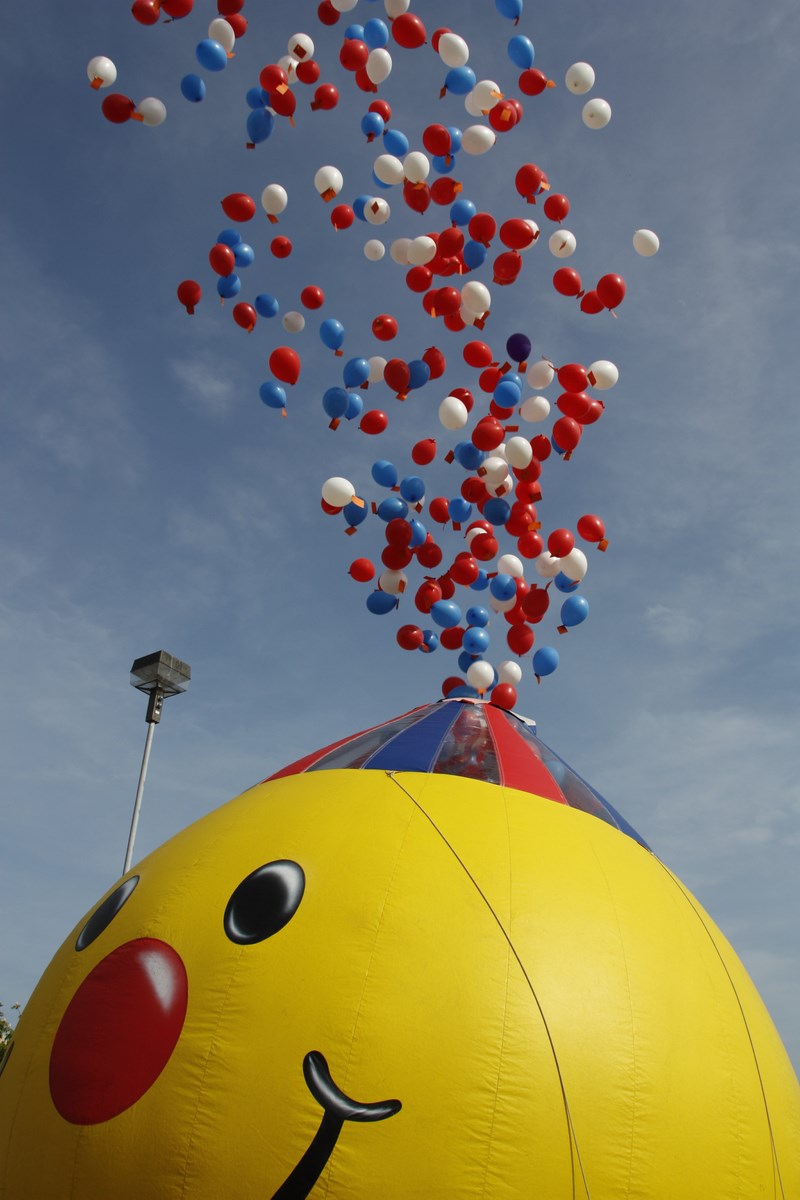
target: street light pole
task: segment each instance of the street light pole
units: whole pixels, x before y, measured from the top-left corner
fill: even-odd
[[[135,660],[131,669],[131,685],[148,694],[148,705],[146,719],[148,726],[124,862],[123,875],[130,869],[155,726],[160,722],[164,700],[170,696],[182,693],[187,687],[191,674],[190,666],[163,650]]]

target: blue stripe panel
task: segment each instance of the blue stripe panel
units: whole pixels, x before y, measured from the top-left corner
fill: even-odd
[[[404,770],[429,773],[437,759],[443,740],[459,713],[461,706],[457,704],[444,704],[401,732],[382,747],[363,764],[364,768],[394,771]]]

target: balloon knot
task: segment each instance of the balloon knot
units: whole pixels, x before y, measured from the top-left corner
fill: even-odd
[[[267,218],[271,224],[277,224],[278,220],[277,216],[267,212]]]
[[[563,625],[559,625],[557,628],[557,632],[560,634],[566,634],[567,632],[567,626]]]
[[[557,86],[554,80],[547,80],[546,84],[546,88],[551,89],[556,87]]]
[[[605,552],[608,546],[608,539],[603,538],[598,544],[598,550]]]
[[[91,80],[90,85],[94,90],[98,90],[102,86],[103,80],[98,76],[96,76]]]

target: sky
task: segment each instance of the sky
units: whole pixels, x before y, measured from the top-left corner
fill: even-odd
[[[437,697],[455,657],[401,652],[394,630],[417,615],[409,597],[391,617],[373,617],[346,567],[356,555],[378,556],[381,530],[373,517],[352,537],[318,505],[322,480],[343,474],[369,499],[383,496],[369,478],[372,461],[388,457],[409,472],[408,447],[423,436],[448,444],[434,409],[451,386],[477,386],[460,353],[469,334],[452,334],[425,315],[390,256],[368,263],[362,245],[445,228],[445,208],[417,216],[392,192],[390,223],[334,232],[312,182],[317,167],[331,162],[344,172],[343,201],[375,189],[360,119],[369,102],[336,61],[344,26],[383,14],[383,5],[364,0],[331,31],[318,25],[313,4],[249,4],[250,27],[225,71],[208,77],[205,101],[189,105],[178,90],[214,10],[203,0],[187,20],[142,28],[123,4],[42,2],[0,46],[5,178],[0,226],[3,248],[0,637],[3,668],[0,1002],[23,1005],[63,936],[120,874],[145,732],[145,700],[127,684],[132,659],[163,647],[192,665],[190,690],[168,703],[155,737],[135,857],[230,797],[308,751]],[[517,73],[504,48],[516,31],[535,42],[536,64],[559,86],[525,102],[524,120],[486,156],[456,160],[464,194],[502,218],[531,215],[544,229],[515,287],[493,289],[492,315],[482,335],[502,360],[507,334],[520,329],[553,362],[614,360],[621,377],[572,460],[546,463],[541,518],[550,529],[598,511],[611,539],[605,556],[588,548],[590,620],[564,637],[537,627],[537,644],[558,640],[562,666],[538,687],[527,656],[517,709],[536,719],[541,736],[629,820],[697,896],[737,949],[770,1011],[796,1068],[800,1067],[798,696],[796,415],[797,163],[793,96],[800,13],[792,0],[757,7],[742,0],[528,4],[517,31],[487,0],[416,5],[429,30],[450,25],[469,42],[476,71],[513,95]],[[323,315],[345,324],[345,357],[386,352],[369,331],[377,312],[393,313],[401,329],[390,350],[409,360],[434,343],[448,355],[448,374],[400,405],[383,386],[366,394],[390,414],[388,433],[371,439],[350,424],[330,432],[319,400],[342,366],[316,336]],[[218,302],[207,254],[223,227],[222,196],[286,185],[290,203],[274,230],[261,213],[242,231],[257,255],[243,276],[243,297],[269,290],[291,311],[306,283],[323,286],[327,302],[301,335],[286,334],[277,317],[246,334]],[[295,128],[281,120],[266,144],[245,149],[246,91],[300,29],[314,37],[325,78],[341,89],[335,111],[311,113],[311,89],[299,85]],[[472,124],[459,97],[438,98],[444,68],[429,46],[414,52],[393,47],[395,69],[381,91],[413,144],[427,123]],[[578,252],[563,265],[548,253],[549,221],[514,192],[514,170],[534,160],[569,199]],[[96,53],[114,59],[121,93],[163,98],[169,114],[160,128],[108,124],[84,68]],[[549,282],[558,265],[576,266],[586,281],[619,272],[629,287],[617,317],[584,315]],[[292,344],[303,360],[285,420],[258,400],[272,349]],[[563,74],[574,61],[591,62],[613,117],[605,130],[587,130]],[[184,277],[201,281],[204,299],[192,319],[176,303],[175,288]],[[662,247],[653,259],[636,256],[630,238],[642,226],[657,231]],[[459,486],[440,460],[430,474],[430,494]],[[279,262],[268,251],[276,231],[293,239],[293,255]],[[504,659],[504,622],[492,620],[491,661]],[[453,554],[462,548],[452,531],[441,540]]]

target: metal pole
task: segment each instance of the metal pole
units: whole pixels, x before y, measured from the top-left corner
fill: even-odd
[[[146,777],[152,741],[156,722],[149,722],[135,800],[123,869],[123,875],[127,873],[130,867],[141,807],[143,791]]]

